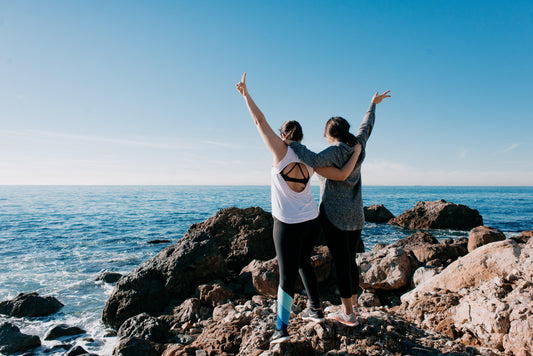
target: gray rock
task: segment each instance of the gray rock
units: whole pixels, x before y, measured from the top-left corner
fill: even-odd
[[[11,354],[21,352],[41,346],[41,342],[38,336],[33,335],[29,335],[21,333],[19,327],[7,322],[0,325],[0,353]]]
[[[193,294],[198,284],[221,278],[228,273],[223,258],[214,239],[208,234],[204,232],[196,232],[181,239],[177,244],[164,249],[150,260],[144,263],[131,273],[125,276],[118,281],[112,294],[104,307],[103,316],[104,323],[113,328],[118,329],[123,322],[133,316],[143,313],[156,314],[162,312],[172,299],[184,299]]]
[[[47,332],[46,337],[45,335],[45,340],[54,340],[64,336],[70,336],[82,334],[86,333],[87,332],[83,329],[79,327],[74,326],[70,326],[66,324],[60,324],[55,326]]]
[[[394,215],[386,208],[382,205],[372,205],[368,207],[364,207],[364,211],[365,221],[369,222],[378,223],[385,223],[394,218]]]
[[[42,297],[36,292],[31,293],[20,293],[15,299],[0,302],[0,314],[17,317],[38,317],[47,316],[55,313],[64,305],[52,296]]]
[[[169,332],[169,326],[157,318],[144,313],[142,313],[126,320],[119,329],[117,334],[119,338],[123,339],[128,338],[138,338],[148,340],[150,341],[163,343],[167,341],[171,336]]]
[[[113,272],[105,271],[98,276],[96,280],[101,280],[105,282],[106,283],[114,283],[118,281],[122,276],[122,274],[117,272]]]

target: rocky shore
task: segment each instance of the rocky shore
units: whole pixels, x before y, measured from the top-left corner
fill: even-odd
[[[411,235],[390,245],[376,244],[370,252],[359,253],[361,326],[350,328],[328,320],[319,323],[302,320],[300,314],[307,302],[301,283],[297,288],[289,326],[290,341],[271,347],[268,341],[274,330],[278,273],[272,237],[272,216],[258,207],[244,209],[230,208],[221,210],[203,223],[191,225],[189,231],[174,245],[168,247],[127,275],[121,276],[107,272],[100,277],[110,283],[117,282],[104,308],[102,318],[104,324],[116,331],[118,339],[113,355],[263,355],[532,355],[533,348],[533,231],[508,239],[499,231],[483,225],[483,220],[475,209],[442,201],[420,202],[413,208],[396,218],[382,205],[365,208],[366,221],[395,224],[413,230]],[[335,290],[334,267],[327,247],[320,244],[311,259],[319,281],[324,311],[336,310],[340,300]],[[468,238],[437,240],[431,233],[432,228],[470,230]],[[0,302],[0,313],[15,310],[13,301]],[[4,332],[17,332],[6,323],[0,327],[0,348]],[[63,325],[58,332],[84,332]],[[26,349],[37,346],[38,337],[27,341]],[[71,354],[83,354],[82,349]]]

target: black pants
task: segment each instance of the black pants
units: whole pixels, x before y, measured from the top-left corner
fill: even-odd
[[[352,294],[357,293],[359,284],[359,271],[355,260],[356,252],[361,250],[362,245],[361,234],[361,230],[348,231],[342,230],[333,225],[326,215],[322,204],[320,207],[320,217],[327,244],[333,259],[335,266],[337,283],[341,298],[351,298]]]
[[[279,268],[280,278],[280,287],[293,298],[297,274],[298,271],[305,288],[312,308],[319,308],[320,304],[317,279],[310,262],[310,257],[320,231],[320,219],[316,219],[296,224],[285,224],[274,217],[273,236]]]

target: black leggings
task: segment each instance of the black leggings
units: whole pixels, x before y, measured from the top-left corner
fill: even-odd
[[[320,221],[318,218],[305,222],[293,224],[285,224],[274,217],[273,236],[279,268],[280,276],[280,287],[291,297],[293,297],[298,270],[300,275],[308,296],[311,308],[320,308],[320,304],[317,279],[314,270],[311,265],[310,258],[312,250],[320,232]]]
[[[357,251],[360,251],[362,245],[361,234],[361,230],[347,231],[341,230],[332,224],[326,215],[322,204],[320,207],[320,217],[327,244],[335,264],[336,275],[337,283],[341,298],[351,298],[352,294],[357,294],[359,283],[359,272],[355,257]]]

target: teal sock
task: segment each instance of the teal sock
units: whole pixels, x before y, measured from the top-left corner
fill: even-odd
[[[290,316],[290,313],[293,301],[293,297],[289,296],[279,285],[278,289],[277,310],[277,329],[281,330],[283,329],[287,329]]]

